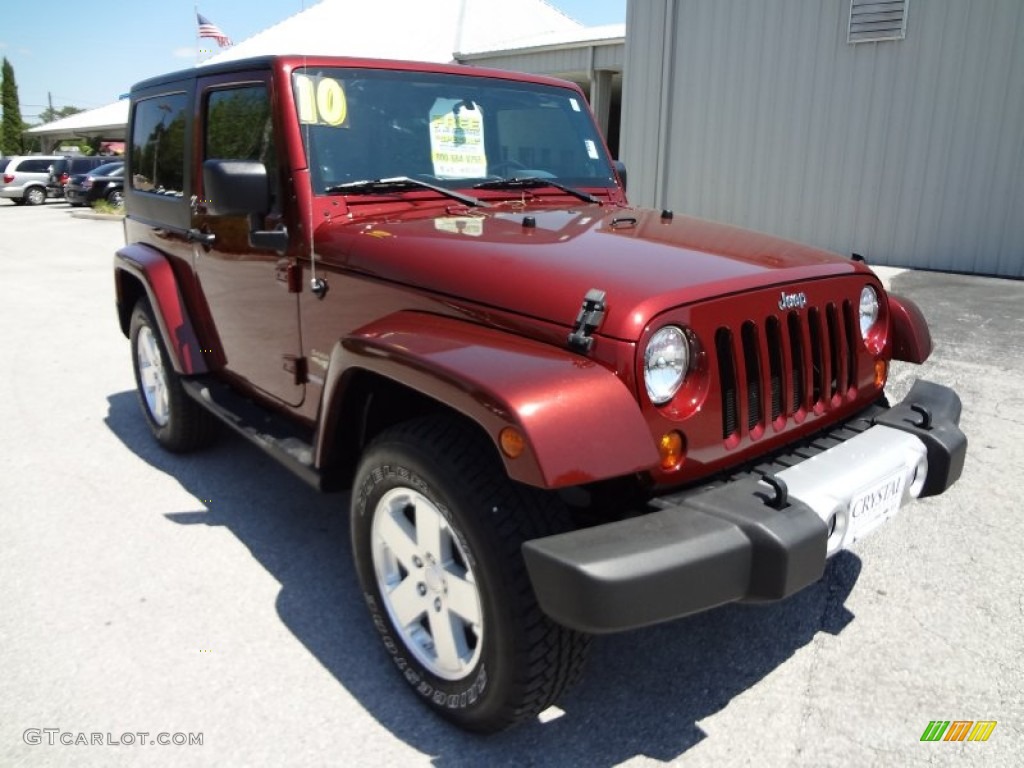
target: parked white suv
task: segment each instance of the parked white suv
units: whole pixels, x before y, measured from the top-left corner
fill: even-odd
[[[0,197],[11,199],[16,204],[40,205],[47,199],[47,185],[50,167],[62,156],[46,155],[35,155],[33,156],[18,156],[10,158],[0,177]]]

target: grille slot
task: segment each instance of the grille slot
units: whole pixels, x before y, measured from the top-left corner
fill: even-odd
[[[839,393],[842,362],[842,340],[839,328],[838,315],[835,305],[830,303],[826,307],[826,320],[829,340],[828,347],[830,364],[829,387],[829,398],[835,398]]]
[[[811,308],[808,312],[808,321],[811,343],[812,377],[811,399],[812,405],[821,402],[824,385],[823,355],[820,313],[817,308]]]
[[[855,332],[856,324],[852,302],[848,300],[843,302],[843,312],[844,316],[846,333],[845,340],[845,350],[847,358],[847,379],[846,384],[848,389],[852,389],[856,386],[857,374],[855,347],[858,337]]]
[[[783,389],[784,385],[783,376],[783,341],[780,321],[774,317],[769,317],[766,324],[771,391],[771,418],[773,422],[782,415],[783,403]]]
[[[721,394],[723,439],[736,438],[755,431],[760,426],[791,418],[806,409],[817,413],[839,404],[857,383],[857,348],[856,321],[853,302],[847,300],[765,317],[762,322],[747,320],[736,334],[731,327],[719,327],[715,333],[715,347]]]
[[[732,346],[732,333],[726,328],[721,328],[716,332],[715,339],[716,351],[718,359],[721,392],[723,430],[723,438],[727,438],[737,433],[739,425],[737,385],[735,361]]]
[[[745,380],[747,391],[747,430],[753,430],[762,420],[762,400],[760,364],[758,350],[758,334],[756,326],[750,321],[743,324],[741,333],[742,339],[745,370]]]
[[[804,403],[804,364],[803,339],[799,314],[791,313],[787,318],[791,356],[791,364],[790,369],[792,390],[790,404],[790,415],[796,413]]]

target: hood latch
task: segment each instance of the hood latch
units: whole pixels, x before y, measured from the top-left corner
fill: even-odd
[[[573,330],[568,336],[567,340],[568,346],[571,350],[585,354],[590,352],[594,341],[592,334],[598,329],[604,318],[606,309],[605,300],[606,295],[604,291],[597,289],[590,289],[584,299]]]

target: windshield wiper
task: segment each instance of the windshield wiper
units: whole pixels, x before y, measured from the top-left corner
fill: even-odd
[[[530,189],[544,187],[553,187],[576,197],[584,202],[601,203],[602,201],[590,194],[547,178],[533,177],[512,177],[487,181],[474,185],[473,189]]]
[[[486,203],[474,197],[467,195],[424,181],[404,176],[397,177],[354,181],[327,187],[325,194],[341,194],[382,193],[419,188],[431,190],[474,207],[487,207]]]

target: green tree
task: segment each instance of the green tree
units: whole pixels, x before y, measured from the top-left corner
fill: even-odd
[[[0,73],[2,80],[0,87],[0,103],[3,113],[0,134],[0,154],[9,155],[23,154],[24,148],[22,132],[25,128],[21,115],[17,88],[13,67],[5,56]]]
[[[45,124],[68,117],[72,115],[80,113],[83,109],[72,106],[66,106],[59,109],[48,107],[41,112],[39,116],[40,124]]]

